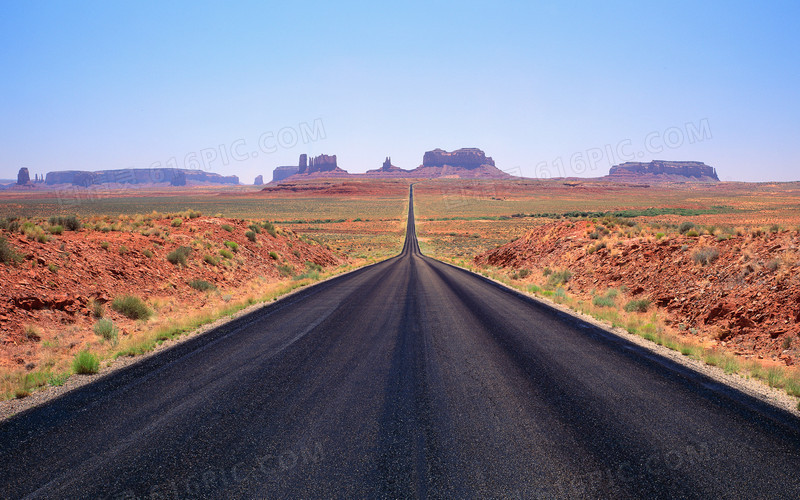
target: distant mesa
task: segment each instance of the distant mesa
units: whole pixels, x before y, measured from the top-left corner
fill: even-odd
[[[291,166],[282,166],[276,167],[273,171],[273,177],[271,182],[279,182],[288,178],[298,173],[299,168],[296,164]]]
[[[607,177],[610,180],[642,180],[686,182],[719,182],[716,169],[701,162],[693,161],[671,161],[655,160],[648,163],[638,162],[628,162],[612,166]]]
[[[89,187],[93,185],[108,184],[130,184],[135,185],[162,184],[166,183],[172,186],[183,186],[189,184],[208,184],[239,185],[239,180],[237,176],[224,176],[215,173],[196,170],[169,168],[163,168],[141,169],[130,168],[124,169],[93,171],[79,171],[75,170],[48,172],[45,177],[45,185],[60,185],[64,184],[81,187]]]
[[[513,177],[498,169],[493,159],[485,155],[483,150],[476,148],[464,148],[449,152],[438,148],[423,154],[423,165],[411,171],[413,176],[430,178],[443,177],[485,179],[505,179]]]
[[[437,148],[432,151],[426,152],[423,157],[423,167],[443,167],[448,165],[453,167],[457,167],[470,170],[480,167],[484,165],[495,166],[494,160],[490,157],[487,157],[483,151],[477,148],[464,148],[449,152]]]
[[[254,181],[254,185],[259,186],[264,184],[263,177],[263,175],[257,175]]]

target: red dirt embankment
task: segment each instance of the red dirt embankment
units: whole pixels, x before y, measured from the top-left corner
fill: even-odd
[[[533,270],[532,277],[546,268],[570,270],[574,274],[565,287],[572,295],[589,299],[612,288],[624,290],[627,299],[650,299],[665,323],[675,328],[678,334],[694,337],[702,343],[716,345],[730,352],[748,357],[770,358],[788,365],[795,363],[800,352],[800,252],[800,236],[797,231],[762,232],[754,231],[721,239],[711,235],[693,237],[677,234],[658,239],[653,235],[632,238],[598,237],[599,226],[589,221],[550,223],[536,228],[517,240],[475,257],[477,265]]]
[[[178,320],[247,296],[258,297],[279,281],[291,281],[291,275],[307,272],[307,261],[323,267],[338,265],[346,260],[325,247],[285,229],[279,229],[273,236],[262,225],[253,242],[246,236],[253,223],[242,220],[205,217],[183,218],[180,225],[171,218],[146,217],[113,222],[114,230],[105,222],[104,227],[63,232],[42,243],[17,232],[0,231],[21,259],[15,264],[0,264],[0,372],[40,369],[70,359],[78,350],[97,345],[101,339],[93,331],[95,307],[102,307],[105,317],[111,319],[119,329],[120,340],[131,333],[140,332],[170,320]],[[129,319],[111,308],[109,302],[123,294],[136,295],[156,311],[156,317],[146,323]],[[169,262],[166,256],[181,245],[192,249],[184,265]],[[195,280],[205,280],[217,288],[211,291],[199,291],[188,284]]]

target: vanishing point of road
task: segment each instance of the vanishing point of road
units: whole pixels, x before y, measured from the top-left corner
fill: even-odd
[[[0,423],[0,498],[628,498],[800,498],[800,424],[795,417],[613,335],[485,279],[422,255],[416,241],[412,192],[403,253],[387,261],[323,282]]]

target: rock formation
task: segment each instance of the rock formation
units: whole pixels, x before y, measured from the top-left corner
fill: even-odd
[[[188,183],[201,183],[235,185],[239,183],[238,176],[223,176],[219,174],[197,170],[165,168],[139,169],[130,168],[124,169],[93,171],[74,171],[76,170],[48,172],[45,178],[46,185],[67,184],[83,187],[107,183],[116,184],[155,184],[168,183],[173,186],[182,186]]]
[[[648,163],[638,162],[628,162],[618,165],[612,166],[607,177],[611,179],[645,179],[675,181],[715,182],[719,181],[716,171],[713,167],[706,165],[702,162],[690,161],[669,161],[655,160]]]
[[[309,160],[308,166],[305,171],[302,170],[298,173],[304,173],[327,172],[337,170],[337,159],[336,155],[328,155],[322,154]]]
[[[264,184],[263,177],[263,175],[257,175],[254,181],[254,185],[259,186]]]
[[[300,167],[296,166],[278,166],[273,171],[273,177],[271,182],[279,182],[298,173]]]
[[[23,167],[19,169],[19,170],[17,178],[17,185],[25,185],[29,183],[30,181],[29,171],[27,167]]]
[[[449,152],[437,148],[435,150],[426,152],[423,157],[423,167],[443,167],[446,165],[463,168],[469,170],[477,168],[483,165],[496,166],[491,157],[487,157],[483,151],[477,148],[464,148]]]

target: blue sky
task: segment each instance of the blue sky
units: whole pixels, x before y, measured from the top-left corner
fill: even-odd
[[[479,147],[494,158],[499,168],[532,177],[605,175],[610,165],[632,159],[699,160],[717,168],[723,180],[800,180],[800,3],[788,2],[563,2],[357,2],[204,3],[184,2],[18,2],[3,2],[0,33],[0,178],[14,178],[21,165],[38,174],[54,170],[164,166],[199,167],[252,182],[257,173],[269,179],[274,166],[297,163],[298,154],[338,154],[339,166],[356,173],[379,167],[387,154],[400,168],[418,167],[426,149]]]

